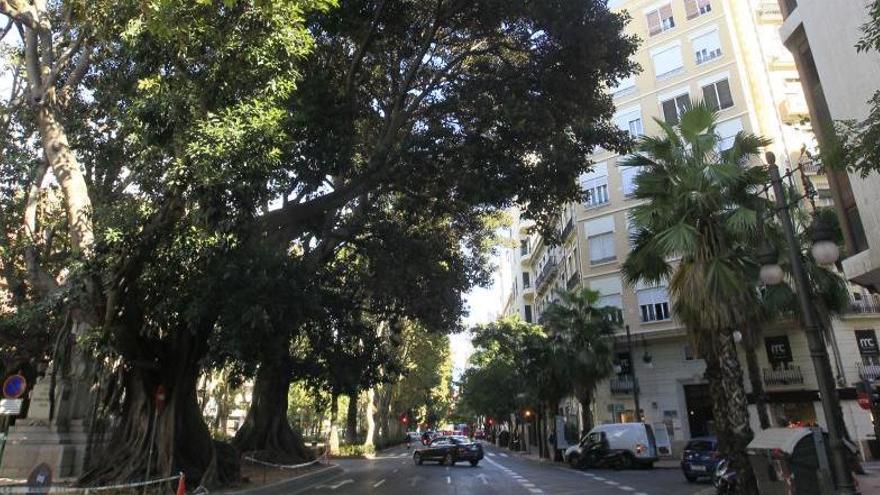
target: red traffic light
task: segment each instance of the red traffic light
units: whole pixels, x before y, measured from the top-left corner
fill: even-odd
[[[408,419],[405,415],[402,419],[402,421],[404,424],[408,423]]]

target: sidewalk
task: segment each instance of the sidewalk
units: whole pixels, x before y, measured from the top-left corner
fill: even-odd
[[[857,476],[858,481],[861,493],[864,495],[875,494],[880,493],[880,461],[870,461],[863,465],[868,474]]]

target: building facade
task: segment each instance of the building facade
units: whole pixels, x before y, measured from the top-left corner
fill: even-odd
[[[560,218],[561,243],[550,246],[517,217],[510,232],[512,248],[505,255],[504,314],[518,314],[528,321],[538,321],[546,306],[556,298],[555,290],[588,287],[601,293],[600,305],[619,307],[621,320],[632,332],[631,350],[621,328],[615,357],[616,375],[598,389],[593,414],[598,422],[630,421],[634,418],[633,377],[638,378],[641,408],[646,422],[665,430],[676,449],[692,437],[713,433],[711,404],[702,361],[695,356],[682,326],[675,320],[665,286],[626,286],[619,270],[630,249],[629,210],[636,205],[633,180],[640,171],[622,164],[625,157],[600,149],[591,157],[592,171],[578,179],[586,195],[584,202],[568,205]],[[634,136],[661,132],[657,120],[675,124],[691,100],[702,100],[717,111],[722,148],[730,146],[737,132],[742,130],[769,137],[782,169],[801,165],[803,172],[794,186],[818,190],[817,207],[834,204],[829,180],[815,161],[816,143],[795,59],[779,38],[784,13],[775,0],[611,0],[610,8],[628,11],[632,19],[626,30],[643,40],[634,57],[642,72],[610,88],[617,110],[613,122]],[[766,329],[763,349],[758,352],[774,423],[823,422],[815,382],[803,332],[790,324]],[[874,371],[862,364],[855,337],[869,334],[880,322],[877,307],[868,292],[854,285],[853,313],[834,321],[832,348],[850,434],[864,440],[871,432],[870,416],[856,406],[853,385],[862,373]]]

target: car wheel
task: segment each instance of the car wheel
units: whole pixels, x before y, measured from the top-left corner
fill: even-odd
[[[447,453],[444,458],[442,463],[445,465],[449,466],[453,466],[454,462],[453,457],[451,453]]]
[[[627,453],[624,453],[621,458],[619,464],[618,462],[619,469],[632,469],[634,462],[633,456]]]
[[[689,474],[685,474],[684,476],[688,482],[693,483],[695,483],[698,479],[698,477],[694,475]]]
[[[571,454],[568,458],[568,463],[570,467],[574,469],[578,469],[580,464],[580,456],[577,454]]]
[[[469,461],[471,466],[473,467],[477,467],[479,462],[478,460],[472,460],[470,461]]]
[[[423,463],[423,461],[420,454],[417,451],[413,456],[413,460],[416,465],[422,465]]]

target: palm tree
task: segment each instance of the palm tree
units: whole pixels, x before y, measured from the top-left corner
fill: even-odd
[[[757,193],[768,180],[763,168],[746,166],[769,141],[740,131],[729,149],[720,152],[720,138],[715,132],[716,115],[703,103],[691,105],[675,127],[658,120],[663,132],[659,137],[643,137],[636,143],[636,152],[624,165],[643,167],[636,180],[635,197],[643,202],[631,212],[637,232],[634,237],[634,247],[623,267],[624,276],[630,285],[640,282],[658,285],[667,281],[674,314],[700,346],[701,356],[707,360],[707,374],[713,391],[714,411],[724,411],[725,428],[719,432],[719,438],[733,465],[741,475],[739,485],[742,493],[756,493],[754,478],[746,456],[746,446],[752,437],[742,370],[733,340],[733,331],[748,326],[753,314],[747,309],[759,306],[759,298],[752,275],[756,269],[751,247],[757,243],[757,213],[767,202]]]
[[[581,422],[585,432],[592,428],[593,419],[590,407],[597,385],[611,376],[613,368],[613,334],[617,325],[617,308],[597,306],[599,292],[584,288],[579,290],[557,292],[558,300],[548,305],[542,316],[542,323],[556,351],[557,360],[564,365],[571,392],[575,395],[581,406]]]

